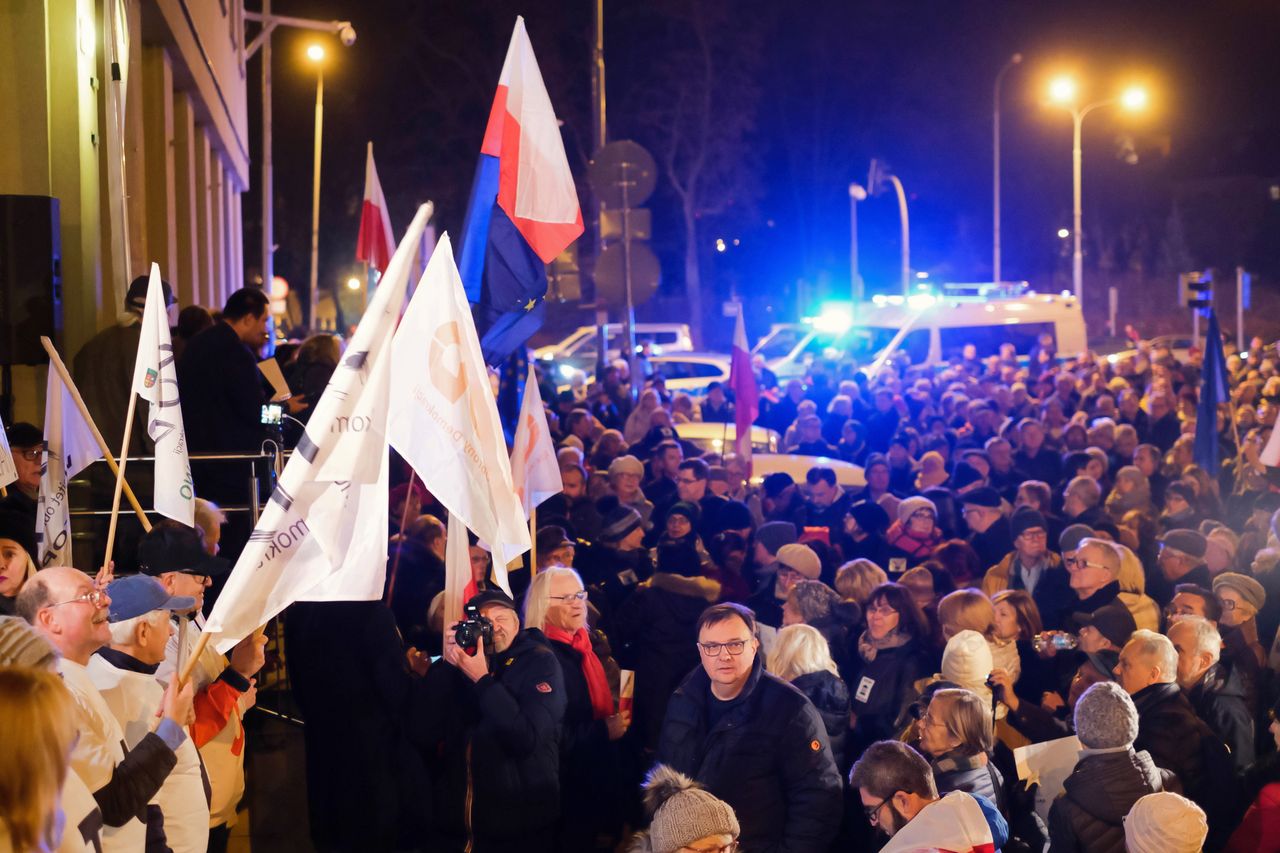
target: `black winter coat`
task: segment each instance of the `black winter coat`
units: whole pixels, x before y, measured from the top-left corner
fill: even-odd
[[[1139,734],[1133,748],[1148,751],[1157,766],[1175,772],[1184,794],[1202,807],[1209,821],[1211,842],[1219,834],[1230,830],[1228,823],[1237,817],[1238,785],[1230,758],[1222,741],[1197,714],[1176,684],[1152,684],[1132,696],[1139,713]]]
[[[656,745],[670,695],[692,669],[700,666],[696,624],[701,613],[719,598],[720,584],[703,577],[685,577],[660,571],[642,585],[623,602],[613,617],[611,638],[616,657],[621,665],[636,672],[632,727],[648,749]]]
[[[896,724],[906,708],[918,696],[913,683],[931,674],[932,668],[927,665],[927,653],[916,638],[901,647],[880,650],[873,661],[866,663],[859,654],[855,658],[855,672],[849,683],[852,690],[851,709],[856,718],[850,752],[856,756],[871,743],[879,740],[894,739],[898,733]]]
[[[998,804],[1002,802],[1003,777],[990,759],[984,761],[982,756],[967,756],[959,754],[948,754],[930,762],[938,793],[942,796],[953,791],[961,791],[982,796]]]
[[[969,542],[979,556],[981,566],[984,571],[1001,562],[1013,549],[1013,545],[1009,521],[1002,517],[996,520],[985,532],[971,534]]]
[[[438,663],[427,670],[414,717],[418,723],[417,738],[428,760],[435,794],[436,814],[432,842],[423,849],[460,850],[473,837],[477,853],[490,849],[520,849],[521,838],[550,836],[560,812],[559,770],[561,733],[567,699],[561,667],[543,634],[534,628],[522,631],[506,651],[489,659],[489,674],[474,683],[456,667]]]
[[[1210,667],[1198,683],[1185,693],[1197,715],[1229,747],[1236,771],[1242,773],[1255,763],[1255,726],[1244,682],[1238,671],[1218,663]]]
[[[1049,815],[1050,844],[1054,853],[1125,853],[1124,817],[1139,798],[1165,789],[1171,774],[1158,768],[1148,753],[1129,751],[1084,755],[1064,782],[1064,791],[1053,803]]]
[[[391,612],[380,602],[297,602],[290,607],[285,623],[292,691],[305,720],[306,779],[311,840],[320,851],[357,851],[373,849],[409,849],[418,843],[429,824],[432,800],[421,759],[410,743],[407,723],[413,687]]]
[[[711,699],[710,680],[701,665],[692,671],[672,696],[660,740],[656,759],[690,776],[732,807],[741,825],[740,842],[744,850],[762,853],[825,853],[840,825],[842,813],[842,787],[821,716],[799,690],[763,670],[763,659],[757,655],[752,672],[738,702],[709,730],[708,705]]]
[[[829,739],[834,760],[842,778],[846,777],[853,758],[848,754],[846,746],[849,739],[849,724],[850,704],[848,688],[844,681],[827,671],[820,671],[796,677],[791,683],[808,698],[820,715]]]

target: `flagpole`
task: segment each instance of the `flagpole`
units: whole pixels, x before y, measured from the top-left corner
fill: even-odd
[[[537,571],[537,547],[536,542],[537,522],[536,518],[537,514],[537,507],[535,504],[530,511],[530,533],[531,545],[530,552],[531,556],[530,565],[530,578],[536,577]]]
[[[118,467],[115,472],[116,477],[110,516],[103,567],[105,568],[110,561],[114,546],[117,529],[121,495],[124,482],[124,473],[127,461],[133,423],[135,416],[137,395],[130,387],[129,400]]]
[[[84,419],[101,451],[106,462],[112,473],[120,476],[114,456],[95,424],[73,380],[49,338],[41,335],[40,341],[50,358],[50,367],[58,372],[73,401]],[[129,501],[145,532],[150,532],[151,524],[129,484],[121,478],[124,495]]]
[[[403,538],[410,500],[409,499],[412,494],[416,471],[410,467],[410,477],[397,533]],[[390,578],[388,584],[385,602],[389,606],[393,599],[399,561],[402,549],[399,542],[392,565]]]

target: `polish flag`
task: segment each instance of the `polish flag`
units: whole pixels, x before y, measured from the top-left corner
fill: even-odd
[[[366,262],[381,273],[385,271],[396,246],[387,206],[374,163],[372,142],[368,142],[367,150],[366,177],[359,232],[357,240],[356,260]]]
[[[751,437],[751,427],[759,413],[759,392],[752,368],[750,351],[747,342],[741,307],[737,316],[731,355],[731,372],[729,384],[735,399],[735,453],[745,463],[748,476],[750,475],[752,450]]]

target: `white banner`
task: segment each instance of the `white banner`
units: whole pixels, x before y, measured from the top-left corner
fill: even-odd
[[[204,630],[217,634],[216,648],[223,653],[296,600],[371,600],[381,598],[387,558],[387,457],[386,424],[392,339],[414,254],[432,208],[429,203],[420,207],[320,400],[277,486],[208,619]]]
[[[150,403],[147,431],[154,444],[155,468],[154,505],[156,512],[193,528],[195,502],[172,344],[159,267],[152,262],[131,391]]]
[[[530,516],[531,510],[564,489],[555,449],[551,439],[543,403],[536,378],[534,366],[530,362],[511,457],[513,482],[526,518]]]
[[[102,455],[91,428],[80,412],[57,370],[51,365],[48,370],[44,432],[46,450],[43,461],[35,531],[39,553],[38,564],[40,568],[58,565],[71,565],[72,554],[68,488],[70,480]]]
[[[494,571],[500,585],[507,587],[505,565],[531,548],[529,533],[515,490],[498,410],[448,234],[442,235],[394,339],[393,348],[391,409],[388,428],[391,445],[410,462],[429,491],[495,551]]]

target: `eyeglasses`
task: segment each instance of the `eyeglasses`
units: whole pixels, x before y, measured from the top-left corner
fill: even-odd
[[[1237,607],[1237,603],[1235,600],[1224,598],[1219,598],[1218,603],[1224,611],[1234,611]]]
[[[910,515],[908,519],[925,518],[930,520],[934,520],[934,514],[928,510],[917,510]]]
[[[876,827],[879,822],[878,815],[881,809],[893,799],[897,792],[895,791],[888,796],[881,800],[877,805],[869,807],[864,805],[863,810],[870,824]]]
[[[32,462],[39,462],[44,452],[43,448],[31,448],[27,449],[16,450],[17,454],[27,461]]]
[[[582,601],[586,599],[588,594],[584,589],[580,591],[563,595],[556,595],[548,596],[549,599],[558,601],[566,605],[572,601]]]
[[[697,645],[704,656],[711,657],[719,657],[722,650],[726,650],[732,656],[738,656],[742,654],[748,641],[740,639],[722,643],[718,642],[707,642],[709,643],[698,642]]]
[[[1104,569],[1108,568],[1103,564],[1077,558],[1072,561],[1072,563],[1076,568],[1085,569],[1091,568]]]
[[[85,602],[90,603],[93,607],[98,608],[104,605],[107,599],[106,593],[100,590],[95,589],[76,597],[68,600],[47,605],[48,608],[56,607],[68,604]]]
[[[688,485],[692,485],[698,482],[698,479],[695,477],[686,478],[682,477],[678,477],[675,481],[679,484]]]
[[[1025,538],[1029,540],[1047,540],[1047,532],[1041,529],[1036,528],[1027,530],[1019,534],[1020,538]]]
[[[716,845],[702,848],[689,846],[682,847],[681,850],[691,851],[691,853],[735,853],[738,849],[738,841],[734,840],[725,845]]]
[[[1064,568],[1070,569],[1078,564],[1077,558],[1073,557],[1068,557],[1064,555],[1063,558],[1063,562]]]

